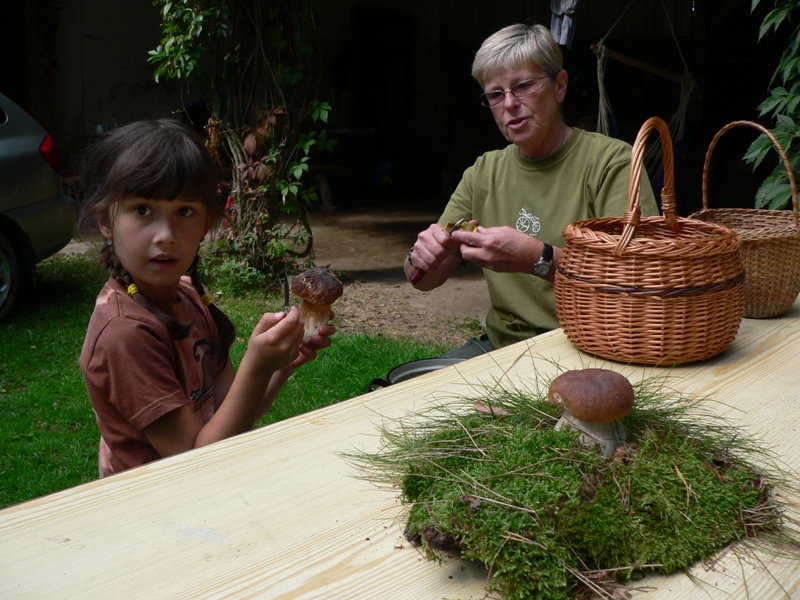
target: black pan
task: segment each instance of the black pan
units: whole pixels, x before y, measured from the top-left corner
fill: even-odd
[[[394,368],[387,374],[386,378],[379,378],[373,379],[369,386],[369,392],[374,391],[383,387],[402,382],[413,378],[466,360],[465,358],[453,357],[436,357],[438,358],[423,359],[417,360],[402,364]]]

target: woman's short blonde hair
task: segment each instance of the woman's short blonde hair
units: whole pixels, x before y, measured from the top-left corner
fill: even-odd
[[[528,66],[540,68],[554,80],[563,67],[563,56],[560,48],[548,29],[540,24],[529,25],[520,23],[508,26],[494,33],[484,41],[475,56],[472,66],[472,75],[481,86],[494,75],[513,68]]]

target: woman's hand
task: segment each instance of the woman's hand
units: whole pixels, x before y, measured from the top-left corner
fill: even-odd
[[[404,266],[405,273],[416,289],[427,291],[439,286],[446,281],[460,263],[460,259],[456,254],[460,243],[446,230],[441,225],[433,224],[419,234],[410,254],[411,261],[406,260]],[[420,271],[425,274],[420,277],[413,276]]]
[[[459,231],[453,232],[453,238],[461,244],[461,253],[463,258],[479,267],[488,269],[498,272],[523,272],[528,273],[532,272],[533,265],[540,256],[543,244],[534,238],[511,227],[479,227],[473,232]]]
[[[457,251],[460,242],[439,224],[433,224],[420,233],[414,246],[413,257],[414,267],[429,272],[436,270]]]

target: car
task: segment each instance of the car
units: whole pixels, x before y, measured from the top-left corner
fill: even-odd
[[[59,173],[60,161],[57,147],[53,139],[37,121],[6,96],[0,93],[0,321],[9,315],[23,288],[36,282],[36,265],[65,247],[71,240],[75,231],[77,206],[75,198],[64,193]]]

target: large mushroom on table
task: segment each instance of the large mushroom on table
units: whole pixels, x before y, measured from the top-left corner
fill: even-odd
[[[597,368],[587,368],[567,371],[554,378],[549,387],[548,397],[551,402],[565,409],[555,428],[571,427],[579,431],[583,442],[590,447],[599,446],[600,452],[608,458],[626,439],[625,430],[620,420],[629,414],[632,408],[634,399],[634,390],[627,378],[613,370]]]
[[[304,271],[291,280],[290,287],[293,294],[301,300],[299,311],[305,326],[304,342],[308,342],[312,336],[318,333],[319,327],[330,320],[331,306],[343,293],[343,285],[336,275],[327,269],[319,267],[314,267]]]

